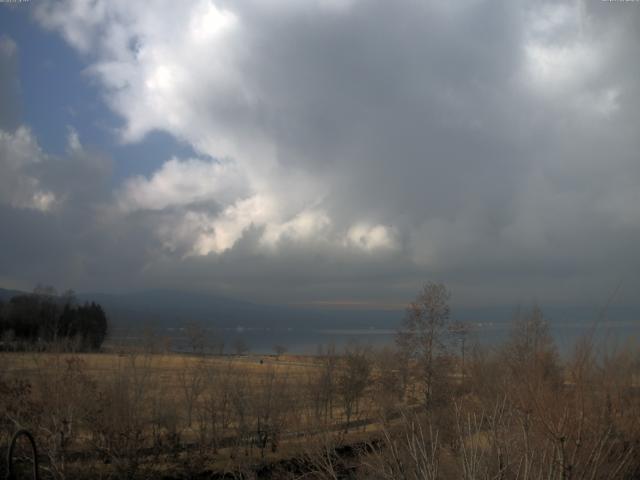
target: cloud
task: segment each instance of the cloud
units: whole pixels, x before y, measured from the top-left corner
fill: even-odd
[[[183,160],[173,158],[163,164],[161,168],[148,179],[139,176],[127,179],[119,196],[122,208],[129,211],[134,210],[161,210],[170,206],[180,206],[210,201],[217,202],[223,205],[242,195],[245,187],[245,181],[243,173],[238,169],[237,165],[229,162],[223,163],[212,160],[191,159]]]
[[[347,233],[347,244],[368,250],[395,248],[395,243],[392,232],[386,227],[382,225],[378,225],[372,226],[364,224],[358,224],[350,228]]]
[[[11,130],[15,129],[20,123],[20,108],[19,101],[21,93],[20,83],[18,77],[18,61],[17,63],[18,49],[17,44],[9,37],[5,35],[0,35],[0,84],[2,87],[0,90],[0,129]]]
[[[111,205],[113,195],[109,189],[110,161],[102,154],[85,149],[74,130],[70,131],[67,152],[61,157],[43,151],[32,131],[22,125],[14,132],[0,131],[0,220],[5,227],[0,240],[0,263],[3,277],[13,279],[15,287],[28,288],[40,281],[67,287],[103,280],[112,281],[116,272],[119,279],[127,268],[142,268],[146,257],[144,252],[149,242],[140,238],[140,231],[145,229],[144,223],[136,224],[134,219],[122,218]]]
[[[571,4],[548,4],[530,12],[528,27],[525,32],[523,81],[529,84],[534,92],[555,102],[559,102],[577,110],[579,114],[612,115],[619,107],[619,87],[612,80],[607,67],[607,58],[611,57],[613,49],[617,48],[618,37],[610,34],[601,36],[594,35],[593,19],[586,15],[582,2],[575,2]]]
[[[43,211],[47,211],[54,207],[56,200],[55,195],[42,186],[37,174],[38,168],[45,158],[29,130],[25,127],[20,127],[13,133],[0,130],[0,170],[3,174],[0,178],[0,202],[18,208],[29,208]]]
[[[301,212],[291,219],[282,223],[268,226],[261,239],[263,243],[271,247],[276,247],[283,242],[293,242],[298,241],[311,242],[325,239],[327,233],[331,228],[331,220],[324,211],[320,210],[309,209]]]
[[[469,299],[506,297],[588,299],[616,278],[625,278],[631,291],[639,284],[635,246],[640,238],[637,186],[640,180],[638,126],[640,68],[631,60],[640,40],[636,27],[640,10],[596,2],[404,2],[393,6],[381,1],[260,2],[253,0],[138,3],[100,0],[89,2],[39,2],[35,9],[39,24],[58,33],[80,53],[109,106],[121,119],[120,142],[142,142],[149,131],[162,130],[193,147],[193,158],[170,158],[153,174],[128,178],[110,196],[100,189],[104,214],[118,238],[136,237],[135,251],[144,251],[140,276],[146,282],[180,280],[257,292],[266,272],[273,276],[272,289],[305,295],[345,288],[411,293],[423,278],[442,278]],[[64,200],[64,194],[37,177],[40,188]]]

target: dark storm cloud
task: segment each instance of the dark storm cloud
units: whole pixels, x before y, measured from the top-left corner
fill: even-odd
[[[28,288],[40,282],[76,289],[89,288],[94,285],[117,286],[128,273],[143,269],[149,247],[149,229],[138,219],[118,216],[111,205],[112,199],[109,182],[111,163],[104,155],[79,148],[62,156],[42,156],[36,164],[12,173],[15,178],[37,179],[38,186],[45,187],[48,194],[55,198],[45,210],[29,204],[15,205],[8,203],[0,205],[0,221],[3,226],[3,233],[0,237],[0,261],[2,279],[11,279],[17,287]],[[2,161],[11,161],[5,156]],[[5,150],[4,155],[12,152]]]
[[[518,68],[521,31],[517,28],[518,10],[497,4],[479,5],[453,16],[448,24],[426,2],[407,3],[398,8],[385,2],[364,2],[347,15],[330,15],[320,20],[311,16],[287,16],[264,8],[256,18],[247,13],[251,56],[247,63],[247,78],[254,79],[268,115],[264,128],[271,132],[280,148],[280,160],[289,166],[323,174],[331,187],[328,201],[333,211],[348,218],[363,215],[416,224],[429,217],[450,216],[468,202],[484,197],[495,207],[512,196],[514,171],[521,166],[518,157],[523,146],[507,136],[518,114],[507,107],[516,104],[518,92],[509,84],[509,77]],[[503,181],[495,182],[498,173]]]
[[[447,281],[461,302],[482,303],[519,301],[598,302],[622,279],[621,300],[631,302],[639,284],[636,246],[640,240],[639,141],[640,66],[632,60],[640,45],[640,9],[633,5],[604,2],[368,2],[332,0],[304,7],[296,2],[220,2],[212,12],[208,2],[190,4],[226,24],[229,33],[204,32],[189,11],[112,4],[63,16],[64,4],[45,4],[37,17],[47,27],[61,32],[72,46],[88,54],[89,72],[102,85],[107,102],[123,119],[123,139],[137,141],[149,130],[162,129],[191,144],[204,158],[169,162],[154,175],[129,181],[112,193],[105,184],[108,162],[94,161],[84,177],[68,173],[94,154],[60,160],[60,170],[37,173],[39,185],[63,200],[52,213],[10,209],[2,214],[31,218],[18,235],[58,231],[43,218],[61,218],[60,237],[53,235],[52,260],[77,259],[77,276],[95,287],[152,286],[210,289],[277,301],[347,298],[408,299],[424,279]],[[3,249],[6,263],[19,244],[17,235]],[[164,24],[172,42],[158,34]]]
[[[279,11],[242,16],[249,22],[251,52],[247,67],[265,101],[277,106],[265,125],[279,141],[282,162],[323,175],[331,187],[328,202],[335,217],[365,215],[400,226],[406,237],[405,248],[426,256],[423,274],[498,285],[523,276],[530,295],[551,290],[540,283],[569,280],[578,291],[591,289],[594,283],[609,284],[624,276],[630,299],[638,278],[633,273],[639,264],[632,246],[638,238],[638,209],[633,185],[640,180],[638,153],[638,88],[636,62],[629,62],[638,44],[638,11],[613,10],[605,2],[561,13],[557,4],[531,5],[478,2],[452,13],[446,20],[427,3],[364,2],[347,14],[324,18],[282,15]],[[565,48],[579,57],[585,48],[600,63],[584,82],[569,80],[565,91],[553,92],[567,80],[551,76],[535,89],[529,86],[527,49],[537,45],[551,55],[562,55]],[[590,111],[603,89],[618,88],[616,112],[608,115]],[[530,33],[534,21],[552,23],[547,32]],[[582,14],[584,18],[552,18]],[[563,62],[570,69],[572,57]]]

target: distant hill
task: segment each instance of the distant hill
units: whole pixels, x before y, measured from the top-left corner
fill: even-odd
[[[136,328],[151,325],[162,327],[179,327],[189,322],[197,322],[204,325],[226,328],[323,329],[394,329],[399,326],[404,314],[403,310],[383,310],[328,307],[295,307],[283,305],[265,305],[214,294],[168,290],[149,290],[122,294],[92,293],[77,294],[78,302],[94,301],[102,305],[114,327]],[[552,327],[569,325],[589,327],[600,315],[600,308],[585,306],[540,306]],[[516,310],[515,306],[498,306],[475,308],[454,308],[452,307],[452,319],[478,324],[504,324],[512,319]],[[605,322],[623,322],[632,326],[637,325],[640,333],[640,306],[613,306],[606,311]],[[0,288],[0,301],[6,301],[14,296],[25,292]]]
[[[0,288],[0,301],[6,302],[7,301],[13,297],[17,295],[25,293],[25,292],[14,290]]]
[[[397,312],[370,310],[320,309],[283,306],[263,305],[212,294],[162,290],[147,291],[121,294],[88,293],[78,295],[79,301],[95,301],[103,305],[115,326],[126,326],[143,325],[149,323],[160,326],[180,326],[192,321],[223,328],[243,327],[248,328],[367,328],[371,327],[384,328],[394,328],[402,315]]]
[[[149,325],[168,327],[182,326],[189,322],[196,322],[220,328],[304,328],[308,329],[321,328],[394,328],[401,317],[401,313],[381,310],[365,310],[302,308],[285,306],[263,305],[213,294],[167,290],[151,290],[119,294],[99,293],[77,293],[77,301],[82,302],[96,302],[103,306],[113,326],[134,328]],[[0,288],[0,301],[7,301],[14,296],[25,292]]]

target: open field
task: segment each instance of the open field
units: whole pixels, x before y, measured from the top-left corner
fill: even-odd
[[[640,472],[640,397],[637,386],[640,358],[635,348],[603,353],[586,339],[566,362],[560,363],[551,340],[542,328],[534,332],[524,323],[509,342],[494,351],[471,347],[463,357],[454,354],[434,356],[430,364],[422,357],[407,358],[401,349],[376,351],[355,345],[339,354],[329,348],[317,356],[267,355],[223,356],[164,354],[130,350],[120,353],[0,352],[0,446],[4,447],[18,426],[33,432],[39,445],[44,479],[106,478],[300,478],[449,479],[510,479],[635,478]]]
[[[85,468],[95,458],[112,456],[115,470],[121,472],[134,468],[131,463],[146,462],[165,467],[197,450],[202,458],[200,467],[225,470],[242,458],[242,463],[274,461],[299,455],[310,435],[315,436],[322,432],[338,435],[342,441],[355,442],[374,428],[373,420],[379,413],[370,401],[369,384],[348,403],[341,402],[336,384],[339,376],[338,357],[332,354],[324,357],[284,356],[208,356],[137,353],[84,353],[21,352],[0,354],[2,362],[4,443],[16,424],[33,430],[50,459],[65,457],[64,475],[69,475],[73,458]],[[41,428],[45,422],[52,427]]]
[[[307,374],[319,366],[313,356],[284,356],[278,357],[266,355],[218,356],[201,356],[185,354],[155,354],[147,355],[139,353],[77,353],[18,352],[14,353],[2,353],[4,374],[13,378],[27,378],[43,372],[52,373],[62,364],[73,362],[82,362],[84,373],[93,379],[98,380],[116,372],[128,365],[134,367],[138,365],[160,382],[161,388],[177,391],[179,387],[179,376],[185,369],[200,368],[224,369],[230,366],[237,369],[237,373],[251,376],[263,374],[267,371],[294,376]]]

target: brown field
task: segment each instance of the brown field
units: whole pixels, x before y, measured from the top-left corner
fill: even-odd
[[[210,355],[200,356],[184,354],[94,353],[5,352],[0,354],[5,375],[11,378],[29,378],[42,373],[51,374],[72,360],[82,362],[84,372],[97,382],[127,367],[142,368],[157,381],[160,388],[177,392],[179,388],[179,373],[187,369],[198,367],[225,369],[232,365],[238,375],[245,375],[254,380],[260,375],[268,371],[293,377],[307,374],[318,367],[317,361],[311,356],[296,356],[284,355],[278,358],[273,355],[217,356]]]
[[[35,432],[39,443],[48,454],[50,463],[60,462],[60,456],[66,456],[65,475],[72,471],[69,458],[83,459],[78,468],[85,469],[99,451],[118,459],[112,463],[117,470],[139,468],[166,470],[192,456],[191,450],[198,450],[200,469],[226,470],[237,467],[238,458],[245,464],[276,461],[301,455],[309,445],[310,436],[320,438],[328,432],[350,443],[361,441],[375,426],[370,418],[378,414],[371,402],[362,398],[357,408],[347,416],[335,393],[331,399],[323,393],[322,376],[326,366],[321,357],[284,355],[204,356],[178,354],[120,353],[102,353],[0,352],[1,380],[13,387],[0,401],[5,410],[3,444],[18,424]],[[52,430],[60,430],[68,439],[62,440]]]
[[[577,346],[572,357],[561,363],[549,338],[537,333],[537,340],[515,338],[500,348],[490,351],[474,347],[464,358],[454,355],[433,357],[431,364],[418,357],[408,361],[401,350],[374,350],[356,347],[339,355],[330,350],[319,356],[270,355],[220,356],[169,354],[127,351],[122,353],[0,352],[0,450],[18,427],[33,431],[40,448],[43,478],[61,479],[88,478],[301,478],[324,479],[353,478],[428,480],[455,478],[472,479],[521,479],[636,478],[640,473],[640,393],[637,387],[640,358],[636,347],[602,354],[587,341]]]

